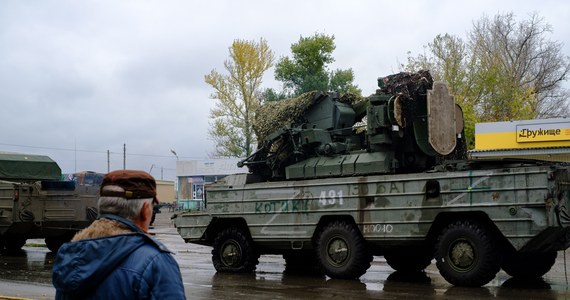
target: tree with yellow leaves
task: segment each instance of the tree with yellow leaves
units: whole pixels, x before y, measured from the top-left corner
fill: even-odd
[[[259,42],[243,40],[235,40],[229,49],[230,57],[223,63],[228,74],[221,74],[214,69],[205,77],[205,81],[215,89],[211,96],[216,102],[215,106],[210,112],[210,124],[209,135],[214,140],[216,148],[212,156],[217,157],[246,157],[253,153],[257,142],[252,127],[252,123],[255,113],[263,102],[261,86],[263,73],[273,66],[274,60],[274,55],[265,39],[261,38]]]

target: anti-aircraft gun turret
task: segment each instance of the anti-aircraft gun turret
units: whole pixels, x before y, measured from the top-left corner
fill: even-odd
[[[348,95],[339,96],[335,93],[311,92],[296,98],[266,103],[260,110],[254,126],[258,139],[258,151],[239,163],[248,167],[250,172],[259,176],[264,180],[304,179],[388,173],[422,172],[432,167],[443,157],[461,158],[464,148],[462,111],[449,93],[445,83],[434,82],[428,70],[415,73],[401,73],[377,79],[379,88],[374,95],[364,98]]]

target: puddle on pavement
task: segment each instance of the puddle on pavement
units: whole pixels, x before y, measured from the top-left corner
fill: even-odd
[[[16,252],[6,252],[0,253],[0,279],[12,280],[30,282],[35,282],[51,284],[51,277],[53,262],[55,255],[46,248],[42,247],[25,247],[21,250]]]
[[[176,252],[175,258],[179,262],[188,299],[236,299],[243,298],[248,300],[263,299],[349,299],[377,299],[381,298],[402,299],[416,298],[421,299],[433,299],[445,296],[455,299],[493,298],[498,299],[527,299],[531,298],[556,299],[569,295],[568,286],[565,282],[563,268],[553,269],[545,278],[528,281],[513,280],[502,271],[490,284],[480,288],[471,288],[455,287],[446,282],[432,264],[425,272],[409,273],[394,272],[382,259],[375,259],[370,269],[358,280],[335,280],[318,273],[309,274],[286,269],[282,257],[275,255],[262,256],[256,272],[248,274],[217,273],[211,263],[210,248],[185,244],[175,233],[174,228],[167,231],[157,231],[156,237],[161,240],[170,248]],[[51,285],[51,275],[55,254],[44,247],[25,247],[21,252],[0,254],[0,280],[12,280],[26,282],[34,282]]]

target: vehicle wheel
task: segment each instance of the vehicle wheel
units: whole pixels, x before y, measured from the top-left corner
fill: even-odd
[[[56,253],[57,253],[58,249],[65,243],[70,241],[73,237],[73,235],[66,235],[62,236],[45,238],[45,242],[47,247],[51,252]]]
[[[370,266],[372,260],[372,256],[368,250],[364,239],[357,228],[353,225],[342,221],[336,221],[327,225],[318,236],[316,242],[316,246],[317,256],[325,274],[334,279],[354,279],[358,278],[366,272]]]
[[[458,221],[447,226],[440,235],[436,247],[436,264],[442,276],[449,282],[457,286],[473,286],[478,287],[486,284],[493,279],[500,269],[501,255],[500,249],[496,247],[495,239],[492,233],[479,223],[472,221]]]
[[[388,265],[397,271],[406,272],[415,272],[424,270],[428,266],[430,265],[433,258],[433,253],[428,249],[424,248],[420,248],[414,251],[412,250],[407,250],[399,249],[399,251],[393,251],[387,252],[384,256]]]
[[[551,269],[555,262],[558,253],[554,251],[553,252],[541,253],[513,253],[504,258],[502,266],[503,270],[509,275],[513,277],[528,279],[541,277]]]
[[[15,238],[11,237],[13,238],[4,238],[3,241],[4,246],[7,252],[15,252],[21,250],[23,246],[24,246],[26,242],[26,238]]]
[[[232,272],[236,273],[251,272],[255,270],[258,263],[259,254],[256,251],[252,241],[248,234],[241,229],[237,228],[227,228],[219,233],[214,240],[213,244],[212,257],[213,264],[216,270],[220,272]]]

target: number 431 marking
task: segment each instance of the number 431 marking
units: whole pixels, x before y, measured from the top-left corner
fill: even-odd
[[[336,191],[332,190],[324,191],[323,189],[320,194],[319,199],[319,203],[322,205],[333,205],[338,203],[339,205],[343,205],[343,191],[341,190]]]

